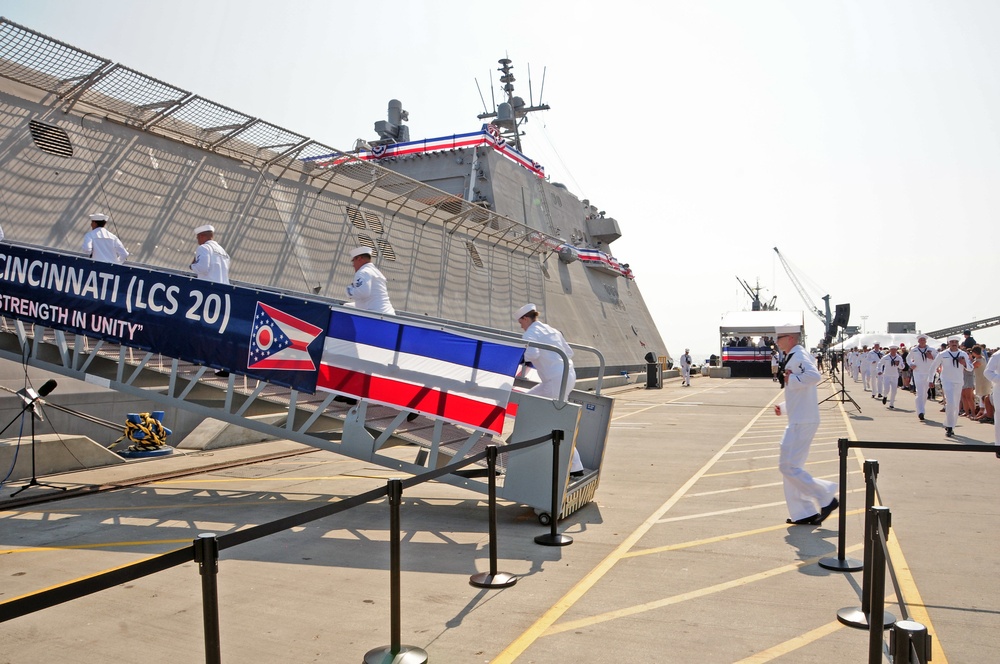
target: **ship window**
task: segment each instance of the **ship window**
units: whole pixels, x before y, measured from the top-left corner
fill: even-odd
[[[363,246],[371,248],[376,250],[376,244],[372,238],[368,235],[359,233],[357,236],[358,242],[358,246]]]
[[[382,223],[377,214],[367,211],[364,214],[366,220],[368,224],[368,228],[377,234],[382,234],[384,231]]]
[[[36,147],[49,154],[64,157],[73,157],[73,147],[67,134],[64,130],[56,126],[44,124],[33,120],[29,124],[29,130]]]
[[[388,241],[381,239],[377,239],[376,242],[377,243],[379,252],[385,260],[394,261],[396,260],[396,255],[391,245]]]
[[[364,230],[366,229],[364,217],[357,207],[347,206],[347,213],[348,219],[358,230]]]
[[[470,255],[474,265],[479,268],[484,268],[484,263],[479,253],[477,248],[471,240],[466,243]]]

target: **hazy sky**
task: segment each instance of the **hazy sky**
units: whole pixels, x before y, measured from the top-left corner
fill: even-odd
[[[553,109],[530,118],[523,151],[546,166],[549,176],[618,220],[624,235],[610,249],[631,267],[668,347],[675,356],[689,346],[698,360],[716,350],[720,315],[750,305],[735,276],[760,284],[782,309],[805,308],[771,248],[777,246],[794,267],[818,307],[823,295],[852,306],[852,323],[883,332],[888,321],[914,321],[925,331],[1000,314],[997,226],[1000,192],[1000,3],[993,0],[804,1],[522,1],[480,3],[463,0],[338,1],[176,0],[170,3],[102,0],[0,0],[0,14],[31,28],[218,102],[345,150],[359,137],[374,138],[373,123],[385,117],[387,100],[398,97],[409,112],[412,139],[478,130],[482,110],[476,79],[487,100],[499,57],[514,59],[517,91],[528,100],[528,65],[536,104],[544,80],[544,99]],[[1000,346],[1000,327],[975,333],[978,340]],[[807,329],[814,343],[822,337],[820,320],[807,313]]]

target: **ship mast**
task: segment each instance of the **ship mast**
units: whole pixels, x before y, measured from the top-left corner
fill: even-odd
[[[497,60],[501,67],[497,69],[501,74],[500,81],[503,85],[503,91],[506,95],[506,100],[495,107],[493,112],[488,112],[478,115],[479,119],[496,118],[491,122],[500,129],[502,137],[514,146],[517,151],[522,152],[520,137],[524,134],[520,130],[520,125],[527,121],[527,115],[532,112],[542,110],[550,110],[549,106],[541,103],[541,96],[544,89],[544,72],[540,97],[538,105],[534,105],[531,92],[530,73],[529,69],[529,101],[527,105],[522,97],[514,95],[514,80],[512,61],[507,57]]]

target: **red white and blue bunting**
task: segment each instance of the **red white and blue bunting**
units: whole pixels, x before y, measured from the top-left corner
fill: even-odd
[[[307,158],[303,160],[312,162],[319,167],[331,167],[354,158],[375,161],[382,159],[470,147],[487,146],[491,148],[540,177],[545,177],[544,167],[515,149],[501,136],[499,128],[492,124],[484,124],[481,131],[409,142],[375,146],[372,150],[360,150],[354,157],[338,153]]]

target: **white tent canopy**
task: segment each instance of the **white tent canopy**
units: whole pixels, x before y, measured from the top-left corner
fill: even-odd
[[[874,343],[878,343],[882,346],[886,347],[903,343],[908,348],[918,345],[917,338],[924,335],[913,333],[867,333],[853,336],[831,347],[835,350],[842,350],[865,346],[871,347]],[[926,344],[937,349],[943,341],[929,337]]]
[[[802,311],[737,311],[723,314],[720,326],[720,336],[774,336],[776,326],[797,326],[801,328],[804,326],[804,315]]]

